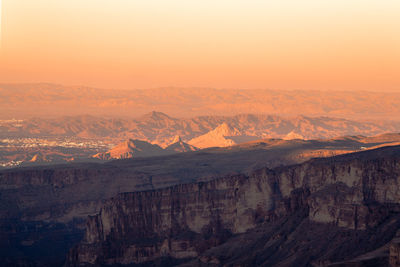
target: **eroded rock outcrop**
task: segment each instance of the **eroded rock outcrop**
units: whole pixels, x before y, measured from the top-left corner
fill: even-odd
[[[198,259],[192,265],[224,265],[232,259],[218,253],[218,248],[225,245],[232,251],[237,247],[237,253],[231,256],[237,259],[236,264],[245,258],[251,262],[245,261],[242,266],[252,266],[251,261],[259,260],[260,264],[289,266],[295,263],[299,266],[306,266],[312,263],[316,266],[323,266],[360,255],[385,244],[391,240],[399,227],[400,197],[399,183],[400,173],[400,147],[389,147],[376,150],[324,159],[312,160],[303,164],[271,170],[263,169],[246,176],[240,175],[221,178],[207,182],[180,185],[160,190],[121,194],[105,203],[99,214],[88,219],[86,233],[82,242],[69,253],[68,266],[83,265],[134,264],[152,261],[165,257],[173,259]],[[266,231],[269,227],[290,224],[286,228],[271,230],[260,243],[252,244],[252,249],[248,253],[261,248],[270,249],[248,259],[235,240],[239,236],[251,235],[256,231]],[[317,235],[318,231],[324,231],[334,241],[329,248],[326,244],[325,236]],[[298,248],[299,244],[313,244],[306,252]],[[359,245],[365,236],[374,243],[366,245]],[[283,257],[277,260],[272,252],[278,249]],[[348,249],[343,251],[343,243],[347,243]],[[252,240],[259,240],[261,236],[255,235]],[[272,245],[279,241],[281,245]]]
[[[84,249],[75,252],[76,261],[94,264],[98,263],[100,254],[101,260],[111,264],[120,263],[124,264],[144,262],[165,256],[171,256],[175,258],[188,258],[197,256],[199,252],[223,242],[234,233],[242,233],[256,225],[258,216],[266,216],[261,212],[272,209],[272,203],[270,197],[273,193],[266,179],[254,177],[250,180],[247,176],[228,177],[203,183],[181,185],[157,191],[146,191],[135,194],[129,193],[122,194],[106,203],[98,216],[89,217],[86,230]],[[114,255],[112,246],[105,249],[101,243],[109,238],[123,244]]]

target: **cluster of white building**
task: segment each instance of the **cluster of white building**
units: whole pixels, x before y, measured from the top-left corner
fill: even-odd
[[[110,144],[107,144],[100,140],[86,140],[82,141],[82,140],[61,139],[49,140],[51,139],[33,138],[6,138],[4,139],[0,139],[0,147],[7,148],[13,148],[17,147],[21,148],[44,147],[56,147],[79,148],[103,148],[108,149],[114,145]]]
[[[2,163],[0,161],[0,166],[3,167],[7,168],[12,167],[16,167],[22,164],[24,162],[22,161],[15,161],[13,160],[8,162]]]

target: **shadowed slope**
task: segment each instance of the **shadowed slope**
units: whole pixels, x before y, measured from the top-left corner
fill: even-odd
[[[198,148],[194,146],[187,143],[183,142],[180,136],[176,136],[172,143],[165,148],[165,150],[173,152],[184,152],[195,151],[199,150]]]
[[[95,158],[102,159],[100,160],[122,159],[141,157],[147,157],[163,155],[167,154],[166,151],[157,145],[151,144],[145,141],[130,139],[126,141],[119,144],[115,147],[108,151],[104,153],[99,153],[93,156]]]

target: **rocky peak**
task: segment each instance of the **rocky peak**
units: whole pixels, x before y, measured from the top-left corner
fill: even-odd
[[[233,136],[240,135],[240,131],[233,127],[232,127],[225,122],[224,122],[209,133],[211,133],[215,135],[222,136]]]
[[[286,140],[301,139],[306,139],[303,136],[295,131],[292,131],[286,135],[283,139]]]
[[[240,131],[237,129],[232,127],[225,122],[224,122],[211,131],[205,134],[195,138],[189,141],[189,144],[200,148],[213,147],[224,147],[231,146],[237,143],[229,137],[236,136],[240,136]]]
[[[177,152],[186,152],[199,150],[196,147],[182,141],[181,137],[178,135],[177,134],[171,144],[165,148],[166,151]]]
[[[146,141],[129,139],[119,144],[110,150],[104,153],[98,153],[92,157],[104,160],[117,159],[122,159],[135,157],[139,157],[156,156],[165,154],[163,149],[157,145],[152,144]]]

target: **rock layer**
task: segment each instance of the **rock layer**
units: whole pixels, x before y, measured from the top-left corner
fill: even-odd
[[[238,258],[232,264],[240,263],[245,267],[253,264],[241,260],[259,260],[261,265],[284,265],[308,266],[312,263],[317,266],[324,266],[335,261],[346,260],[384,245],[394,237],[399,226],[400,198],[399,182],[400,174],[400,147],[387,147],[380,149],[330,158],[314,160],[298,165],[270,170],[265,168],[247,175],[229,176],[206,182],[180,185],[160,190],[121,194],[105,203],[99,214],[88,218],[85,239],[68,255],[68,266],[91,265],[135,264],[156,261],[162,258],[181,259],[198,259],[190,264],[221,265],[233,259],[219,254],[217,249],[224,246],[234,251],[237,236],[244,236],[273,227],[278,221],[280,226],[297,221],[285,230],[275,229],[270,236],[258,244],[253,244],[253,249],[268,248],[262,255],[272,254],[266,258],[261,255],[255,255],[250,259],[246,259],[246,252],[238,250],[232,257]],[[327,229],[326,235],[331,234],[334,242],[330,248],[325,245],[324,236],[314,236],[318,231],[313,229]],[[279,259],[275,259],[272,253],[274,247],[273,242],[282,242],[278,249],[284,255]],[[315,242],[308,251],[291,251],[301,243],[306,245]],[[367,245],[359,245],[363,237],[376,241]],[[353,250],[343,251],[343,245],[346,241]],[[257,235],[248,242],[261,238]],[[300,236],[291,236],[292,232]]]

